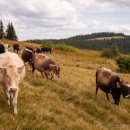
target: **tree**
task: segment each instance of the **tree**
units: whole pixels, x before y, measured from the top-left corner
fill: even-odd
[[[3,24],[2,19],[0,22],[0,39],[3,39],[5,37]]]
[[[101,55],[103,57],[112,58],[113,59],[118,58],[116,57],[120,55],[120,54],[119,50],[117,46],[112,46],[111,48],[107,49],[103,49]]]
[[[12,40],[18,40],[15,30],[12,23],[10,23],[7,25],[6,34],[6,38]]]
[[[112,46],[111,49],[111,56],[114,60],[117,56],[119,56],[120,53],[118,47],[116,46]]]

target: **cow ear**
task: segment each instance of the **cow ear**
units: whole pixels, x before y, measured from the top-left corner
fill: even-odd
[[[18,68],[18,73],[21,73],[24,67],[25,67],[25,63],[23,66]]]
[[[118,82],[116,83],[117,87],[117,88],[121,88],[121,84]]]
[[[6,70],[6,68],[4,67],[0,67],[0,74],[5,74]]]
[[[48,65],[52,68],[55,66],[52,64]]]

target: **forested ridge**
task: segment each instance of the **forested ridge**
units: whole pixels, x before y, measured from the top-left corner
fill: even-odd
[[[126,35],[122,33],[105,32],[100,32],[102,33],[95,33],[84,35],[80,35],[64,39],[58,39],[60,40],[54,39],[47,39],[49,40],[38,39],[28,40],[28,42],[38,43],[42,44],[47,43],[51,43],[58,44],[62,43],[76,47],[81,49],[98,50],[99,50],[99,51],[107,48],[111,48],[113,46],[117,46],[120,51],[121,52],[125,54],[126,54],[130,53],[130,36]]]

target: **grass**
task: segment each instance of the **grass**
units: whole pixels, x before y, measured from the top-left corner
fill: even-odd
[[[18,118],[14,118],[12,114],[12,107],[7,106],[5,97],[2,88],[0,90],[0,130],[62,130],[122,130],[130,130],[130,106],[129,101],[122,98],[119,106],[115,106],[110,95],[110,102],[107,101],[105,94],[100,89],[97,96],[95,96],[95,72],[98,67],[102,65],[112,69],[113,71],[117,71],[117,65],[113,60],[100,57],[100,52],[92,51],[79,51],[73,52],[67,51],[53,50],[52,54],[46,53],[46,55],[50,56],[55,62],[59,64],[63,64],[61,68],[61,78],[59,79],[55,77],[51,80],[46,80],[44,77],[43,79],[40,73],[36,71],[34,75],[31,72],[29,66],[26,66],[26,76],[24,80],[20,86],[20,91],[18,99],[18,110],[19,114]],[[19,56],[22,52],[25,46],[31,46],[37,49],[38,45],[34,45],[30,43],[24,43],[20,42],[21,50]],[[130,76],[129,74],[125,74],[119,73],[119,74],[123,79],[124,81],[129,82]],[[13,41],[6,41],[4,42],[9,43],[12,45]],[[10,51],[13,51],[11,46]]]
[[[53,43],[46,44],[48,43],[44,44],[46,43],[42,44],[43,47],[50,47],[57,50],[66,51],[75,52],[79,51],[79,49],[69,45],[64,44],[60,43],[62,44],[51,44]]]

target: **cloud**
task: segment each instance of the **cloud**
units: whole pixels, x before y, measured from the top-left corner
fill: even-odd
[[[28,0],[24,1],[18,0],[0,0],[0,14],[1,18],[3,21],[5,26],[6,26],[8,22],[12,21],[16,29],[16,31],[20,40],[26,39],[41,38],[60,38],[67,37],[79,34],[83,34],[95,32],[106,31],[116,31],[123,32],[129,34],[130,34],[130,24],[127,22],[130,20],[129,16],[130,14],[129,10],[130,4],[130,2],[126,0],[114,0],[116,1],[108,0],[54,0]]]

